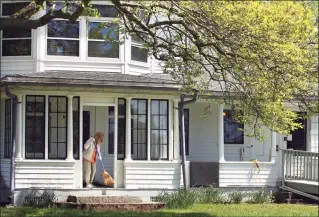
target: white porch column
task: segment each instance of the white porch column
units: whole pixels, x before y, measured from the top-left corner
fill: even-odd
[[[125,161],[132,161],[131,154],[131,98],[126,97],[126,134],[125,151]]]
[[[117,162],[118,144],[118,98],[115,98],[114,115],[114,159],[113,157],[114,161],[113,176],[115,182],[114,184],[114,188],[118,187],[117,186]]]
[[[72,102],[73,96],[68,96],[68,121],[67,136],[68,140],[67,147],[67,160],[74,160],[73,155],[73,104]]]
[[[17,95],[17,105],[16,128],[16,159],[21,160],[22,158],[22,151],[21,153],[22,147],[22,95]]]
[[[221,103],[218,107],[218,138],[219,156],[219,162],[221,162],[225,161],[224,154],[224,117],[223,113],[224,113],[223,109],[223,105]]]
[[[169,112],[168,110],[169,118],[169,127],[168,125],[169,132],[168,137],[169,135],[169,140],[168,142],[169,146],[168,145],[169,152],[168,150],[169,155],[168,158],[170,161],[174,159],[173,153],[174,151],[174,138],[173,121],[173,102],[172,100],[168,100]]]
[[[173,108],[174,118],[174,160],[180,160],[180,150],[179,133],[179,119],[178,100],[174,100]]]
[[[276,133],[275,131],[271,131],[271,154],[270,161],[273,162],[275,161],[276,157],[276,144],[277,142],[276,137]]]

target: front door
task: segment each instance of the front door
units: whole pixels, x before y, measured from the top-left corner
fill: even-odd
[[[291,141],[287,141],[287,149],[300,150],[306,151],[307,133],[307,119],[302,118],[304,119],[298,119],[298,123],[301,123],[303,127],[290,132],[292,136],[291,138]],[[297,113],[300,115],[303,113]]]

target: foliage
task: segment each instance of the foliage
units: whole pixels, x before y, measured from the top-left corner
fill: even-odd
[[[223,103],[234,111],[237,121],[250,126],[254,131],[246,131],[247,136],[256,136],[261,138],[261,124],[281,134],[289,134],[291,130],[302,127],[296,121],[299,117],[286,105],[294,105],[305,111],[311,116],[319,112],[318,98],[318,30],[317,25],[318,5],[316,1],[311,2],[301,1],[208,1],[204,0],[194,1],[139,1],[111,0],[118,10],[120,19],[111,22],[118,24],[118,30],[124,37],[118,40],[121,44],[128,35],[134,35],[142,41],[144,45],[157,60],[162,61],[165,73],[171,74],[175,80],[181,84],[181,92],[190,93],[195,89],[199,90],[202,98],[207,99],[214,95],[214,90],[222,89],[222,100],[213,99],[215,103]],[[49,8],[48,12],[38,19],[28,19],[35,13],[42,9],[46,0],[36,0],[9,18],[0,18],[0,29],[21,28],[36,28],[46,24],[55,18],[76,19],[81,15],[86,15],[98,17],[99,13],[90,5],[90,0],[69,1],[63,0],[58,1],[63,5],[62,9]],[[78,8],[73,12],[71,3],[76,4]]]
[[[271,193],[268,191],[264,189],[259,189],[261,190],[257,190],[250,193],[250,198],[248,202],[251,203],[258,204],[269,203],[273,201],[273,197]]]
[[[4,208],[0,208],[1,217],[31,216],[44,217],[54,217],[58,216],[71,217],[88,217],[92,216],[115,217],[129,216],[134,217],[195,217],[232,216],[304,216],[318,216],[318,206],[303,205],[297,204],[224,204],[197,204],[189,208],[177,210],[167,209],[150,212],[131,212],[109,211],[103,212],[94,210],[72,209],[51,208],[47,209],[40,209],[32,207]]]
[[[205,204],[216,204],[225,203],[225,196],[222,191],[219,190],[219,189],[212,186],[205,188],[201,188],[198,193],[198,203]]]
[[[238,204],[242,203],[246,195],[244,192],[240,191],[234,191],[230,193],[229,196],[229,202],[231,203]]]
[[[165,203],[165,207],[169,209],[179,209],[177,208],[183,209],[187,208],[195,204],[195,203],[197,199],[197,191],[194,189],[188,189],[185,191],[184,189],[180,189],[176,191],[170,193],[170,192],[163,191],[158,194],[155,200],[157,202],[161,202]]]
[[[54,191],[48,190],[43,190],[43,192],[41,194],[38,190],[32,189],[31,189],[27,191],[24,200],[24,206],[43,207],[50,207],[54,206],[54,204],[57,198]]]

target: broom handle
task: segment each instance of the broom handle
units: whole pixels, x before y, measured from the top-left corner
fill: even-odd
[[[104,171],[105,171],[104,165],[103,164],[101,159],[100,161],[101,165]]]

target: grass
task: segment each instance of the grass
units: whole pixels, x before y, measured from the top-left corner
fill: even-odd
[[[206,217],[229,216],[318,216],[318,206],[312,205],[284,204],[197,204],[187,209],[164,209],[150,213],[144,212],[106,212],[90,210],[60,209],[53,208],[39,209],[29,207],[11,208],[0,208],[1,217],[13,217],[17,216],[24,217],[54,217],[58,216],[73,217],[91,217],[89,216],[118,217],[128,216],[131,217],[162,217],[166,216],[179,217]]]

